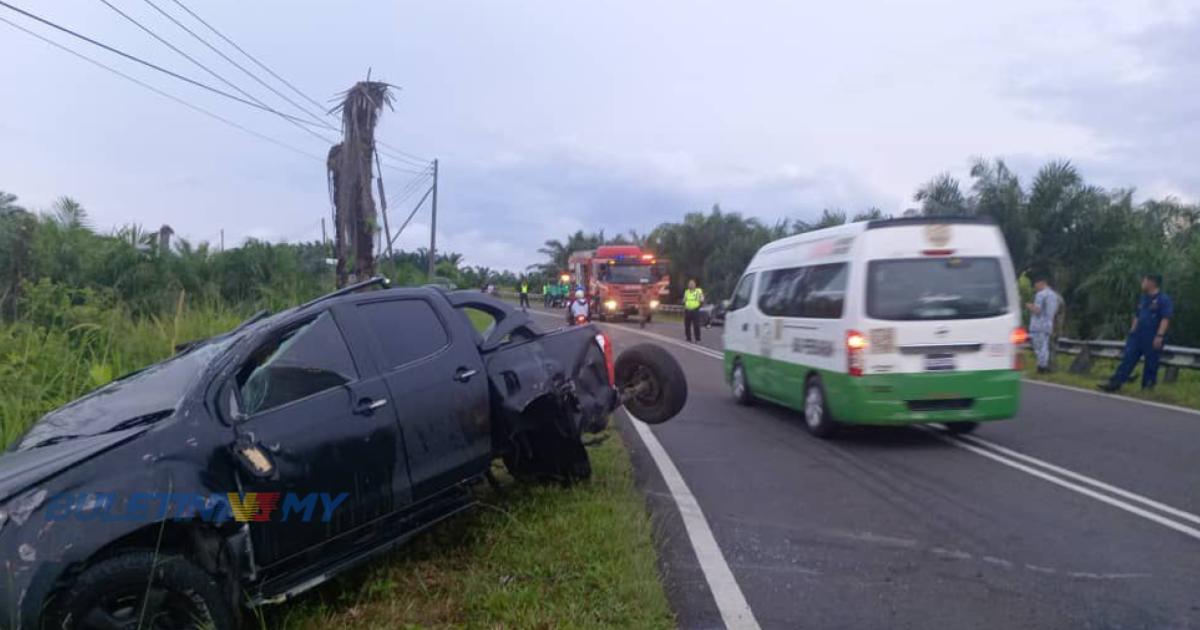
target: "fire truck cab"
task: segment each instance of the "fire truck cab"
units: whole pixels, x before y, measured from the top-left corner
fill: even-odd
[[[587,297],[591,300],[595,316],[602,319],[637,316],[640,305],[644,304],[652,311],[657,309],[660,299],[668,292],[669,280],[667,261],[632,245],[608,245],[592,250],[576,252],[569,257],[570,272],[578,284],[583,286]]]

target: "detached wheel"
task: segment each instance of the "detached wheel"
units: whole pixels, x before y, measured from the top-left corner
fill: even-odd
[[[739,360],[734,366],[731,377],[731,389],[736,402],[742,405],[752,405],[754,401],[744,366]]]
[[[958,435],[959,434],[967,434],[972,432],[979,427],[979,422],[952,422],[943,424],[949,433]]]
[[[232,606],[213,577],[181,556],[146,552],[129,552],[104,560],[81,573],[68,590],[57,599],[50,627],[68,630],[148,629],[159,630],[236,630],[237,624]]]
[[[638,419],[650,424],[659,424],[675,416],[683,407],[687,399],[688,387],[683,371],[676,360],[666,351],[658,346],[650,344],[639,344],[628,349],[617,358],[615,365],[615,379],[622,401],[628,412]]]
[[[804,416],[807,428],[813,435],[823,439],[832,437],[837,431],[838,425],[829,412],[824,390],[819,377],[811,376],[807,381],[805,393]]]

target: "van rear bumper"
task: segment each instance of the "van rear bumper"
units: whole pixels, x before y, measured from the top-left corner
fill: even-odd
[[[851,377],[846,374],[828,372],[822,375],[828,404],[833,417],[840,422],[863,424],[893,425],[931,422],[979,421],[1007,419],[1016,415],[1019,401],[1021,375],[1020,371],[1003,369],[970,372],[885,374]]]

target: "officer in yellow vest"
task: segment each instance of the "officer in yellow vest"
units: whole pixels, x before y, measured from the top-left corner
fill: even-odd
[[[528,292],[529,288],[529,284],[527,280],[523,279],[520,281],[519,292],[519,302],[522,309],[527,309],[529,305],[529,297]]]
[[[684,293],[684,316],[685,336],[688,342],[693,341],[693,331],[695,342],[700,342],[701,338],[700,315],[700,308],[704,301],[704,292],[697,286],[697,282],[693,279],[688,281],[688,287]]]

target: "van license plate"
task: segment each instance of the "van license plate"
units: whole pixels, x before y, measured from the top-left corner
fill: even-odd
[[[955,369],[954,354],[929,354],[925,356],[925,371],[951,371]]]

